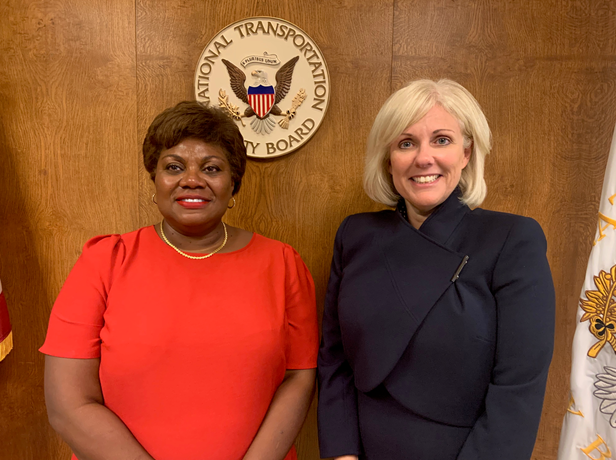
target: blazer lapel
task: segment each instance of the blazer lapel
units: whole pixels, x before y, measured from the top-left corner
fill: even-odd
[[[452,278],[463,260],[463,256],[435,242],[409,225],[400,215],[392,213],[378,240],[373,240],[372,247],[363,247],[363,252],[353,255],[352,260],[361,256],[361,260],[347,264],[344,271],[343,288],[338,298],[339,318],[344,327],[342,337],[345,349],[354,372],[355,385],[361,392],[369,392],[383,382],[395,367],[414,335],[433,306],[452,283]]]
[[[466,257],[446,246],[445,242],[450,239],[458,225],[468,210],[456,197],[450,197],[426,221],[419,230],[412,227],[401,212],[380,214],[375,237],[367,247],[356,248],[351,244],[346,250],[350,261],[345,268],[345,286],[338,298],[340,322],[345,324],[343,342],[354,371],[355,385],[360,391],[368,392],[383,382],[392,371],[426,317],[439,299],[452,284],[455,275],[464,264]],[[356,227],[369,226],[369,222],[358,222]],[[365,246],[366,240],[358,239]]]
[[[457,253],[429,238],[424,233],[412,228],[400,215],[400,221],[397,230],[392,237],[384,241],[381,248],[385,262],[399,301],[413,320],[408,326],[408,343],[414,334],[436,302],[452,283],[452,278],[465,259],[465,255]]]
[[[391,236],[383,240],[381,247],[383,258],[393,285],[398,302],[411,318],[405,322],[405,345],[409,343],[431,310],[439,299],[455,280],[469,259],[467,255],[456,252],[445,244],[454,236],[456,229],[466,214],[471,210],[459,201],[460,192],[456,189],[444,203],[436,209],[418,230],[411,226],[399,207]]]
[[[466,205],[460,202],[461,192],[459,189],[455,189],[453,193],[428,217],[419,230],[423,234],[432,240],[447,247],[447,242],[450,240],[456,229],[466,215],[470,210]],[[404,210],[406,211],[403,201]]]

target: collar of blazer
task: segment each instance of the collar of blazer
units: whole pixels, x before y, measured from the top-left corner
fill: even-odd
[[[446,245],[452,235],[464,217],[471,210],[459,200],[462,195],[461,189],[456,188],[446,200],[442,204],[438,206],[420,227],[419,232],[440,245]],[[397,204],[397,212],[404,221],[409,227],[415,229],[408,221],[405,201],[402,197]]]

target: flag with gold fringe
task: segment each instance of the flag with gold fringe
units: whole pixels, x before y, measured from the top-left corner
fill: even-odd
[[[600,460],[609,459],[616,455],[616,133],[615,129],[606,169],[597,219],[597,229],[587,267],[586,275],[580,298],[573,344],[571,378],[571,393],[561,432],[558,460]]]
[[[11,350],[13,346],[12,331],[8,313],[8,310],[1,283],[0,284],[0,361],[2,361]]]

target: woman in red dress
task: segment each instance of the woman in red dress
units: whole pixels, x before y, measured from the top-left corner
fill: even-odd
[[[296,459],[293,443],[305,417],[313,394],[318,338],[313,279],[299,256],[289,245],[222,223],[226,210],[234,206],[246,163],[246,151],[239,129],[223,112],[192,102],[184,102],[161,113],[150,126],[143,145],[144,164],[154,182],[156,192],[152,197],[163,217],[162,223],[120,235],[99,236],[88,241],[55,303],[42,352],[46,354],[45,393],[50,422],[80,460],[183,460]]]

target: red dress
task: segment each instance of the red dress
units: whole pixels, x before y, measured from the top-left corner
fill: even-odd
[[[54,304],[46,340],[41,350],[44,354],[68,358],[100,358],[100,381],[106,406],[117,414],[145,449],[157,460],[240,460],[253,440],[286,370],[315,368],[318,348],[318,331],[313,280],[301,258],[289,245],[254,234],[247,246],[234,252],[218,254],[204,260],[192,260],[180,255],[160,240],[152,226],[126,234],[96,237],[88,241]],[[295,449],[291,449],[285,460],[296,459]]]

